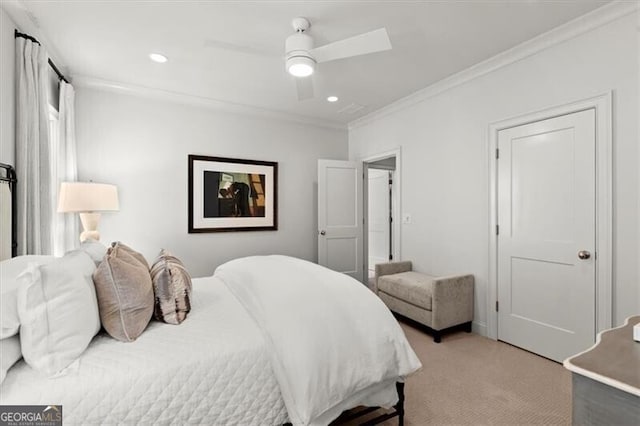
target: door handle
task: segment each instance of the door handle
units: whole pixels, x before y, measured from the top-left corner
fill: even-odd
[[[324,230],[322,230],[318,233],[323,236],[326,234],[326,231]]]
[[[585,250],[582,250],[578,252],[578,255],[579,259],[584,260],[588,259],[591,257],[591,253],[589,251]]]

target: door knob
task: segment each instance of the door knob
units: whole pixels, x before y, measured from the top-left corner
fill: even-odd
[[[325,230],[322,230],[318,233],[321,233],[319,234],[323,236],[327,233],[326,232]]]
[[[588,259],[591,257],[591,253],[589,251],[585,250],[582,250],[578,252],[578,255],[579,259],[584,260]]]

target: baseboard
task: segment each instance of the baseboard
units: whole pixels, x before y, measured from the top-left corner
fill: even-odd
[[[487,326],[485,323],[481,323],[474,321],[472,323],[472,332],[485,337],[487,336]]]

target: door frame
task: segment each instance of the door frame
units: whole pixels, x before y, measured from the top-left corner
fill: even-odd
[[[401,146],[397,148],[362,158],[360,160],[363,164],[363,207],[364,227],[363,232],[364,256],[364,274],[368,274],[368,177],[368,163],[374,162],[395,156],[396,161],[396,165],[394,173],[394,180],[392,188],[392,199],[393,207],[392,211],[393,225],[392,229],[393,253],[393,261],[401,261],[401,193]],[[368,275],[363,282],[368,283]]]
[[[498,161],[496,157],[499,131],[543,120],[591,109],[595,109],[596,143],[596,243],[596,285],[595,294],[596,298],[595,329],[596,333],[612,327],[612,261],[613,247],[612,242],[613,212],[612,127],[612,92],[610,91],[598,96],[525,114],[491,123],[488,130],[489,182],[489,278],[486,304],[487,312],[487,337],[498,340],[498,314],[496,310],[496,302],[498,298],[497,268],[498,264],[498,248],[496,231],[498,214],[497,171]]]

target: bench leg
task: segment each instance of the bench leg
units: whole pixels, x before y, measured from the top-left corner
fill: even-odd
[[[437,330],[433,330],[433,339],[435,343],[441,343],[441,332]]]

